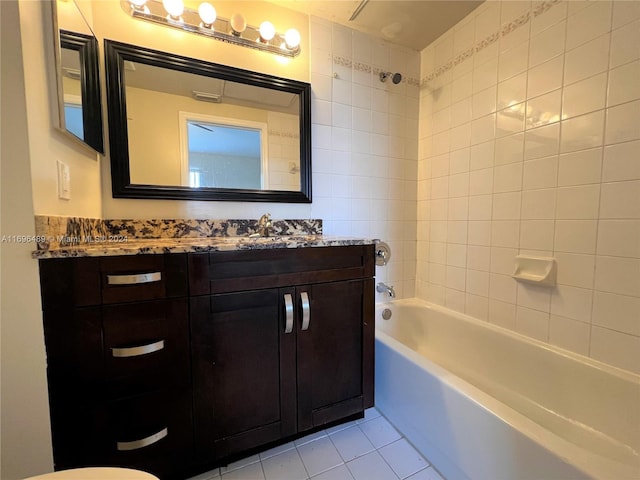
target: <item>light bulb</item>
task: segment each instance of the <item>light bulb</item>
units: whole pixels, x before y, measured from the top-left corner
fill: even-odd
[[[184,5],[182,0],[163,0],[163,5],[165,9],[168,13],[173,19],[177,19],[181,16],[184,11]]]
[[[275,27],[270,21],[265,21],[260,25],[259,30],[261,39],[265,42],[268,42],[274,38],[275,34]]]
[[[205,2],[199,5],[198,12],[200,17],[205,27],[211,27],[215,21],[217,17],[217,13],[214,7],[209,3]]]
[[[129,0],[131,5],[135,8],[138,9],[142,9],[146,3],[148,1],[146,0]]]
[[[300,44],[300,34],[297,30],[292,28],[286,31],[285,36],[285,40],[286,44],[289,49],[293,49],[297,48]]]
[[[235,36],[240,36],[241,33],[245,31],[247,25],[246,21],[242,15],[238,13],[234,13],[231,17],[229,21],[230,25]]]

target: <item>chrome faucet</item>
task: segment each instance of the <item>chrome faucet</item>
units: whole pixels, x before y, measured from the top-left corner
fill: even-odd
[[[380,293],[387,293],[391,298],[395,298],[396,295],[393,286],[389,286],[384,283],[380,282],[381,283],[378,283],[376,287],[376,291]]]
[[[273,230],[272,222],[270,213],[265,213],[267,214],[262,215],[258,221],[257,232],[249,236],[253,237],[261,236],[264,237],[268,237]]]

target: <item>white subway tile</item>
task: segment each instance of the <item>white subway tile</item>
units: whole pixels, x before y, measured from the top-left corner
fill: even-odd
[[[637,47],[640,45],[640,20],[636,20],[635,22],[628,24],[621,28],[613,31],[611,35],[610,68],[614,68],[634,60],[640,59],[640,48]],[[627,3],[625,2],[616,2],[619,3]]]
[[[595,291],[594,295],[593,316],[592,320],[593,324],[610,329],[636,336],[640,336],[640,298],[613,294],[604,292]]]
[[[600,211],[600,218],[620,218],[635,219],[640,218],[640,180],[628,181],[602,184]]]
[[[489,299],[489,321],[492,323],[508,329],[515,330],[516,324],[516,305],[513,303],[509,303],[493,299]]]
[[[471,144],[474,145],[492,140],[494,139],[495,135],[496,114],[491,114],[472,121]]]
[[[447,246],[447,265],[452,266],[463,268],[466,266],[467,249],[467,245],[458,245],[450,243]]]
[[[559,89],[534,98],[527,100],[525,124],[527,129],[540,127],[560,121],[561,97],[561,90]]]
[[[492,215],[492,195],[488,194],[486,195],[477,195],[469,197],[469,220],[490,220]]]
[[[526,71],[520,74],[499,83],[497,89],[497,105],[494,100],[493,109],[503,109],[515,104],[520,103],[526,100],[527,78]]]
[[[520,162],[523,160],[524,140],[524,133],[520,133],[500,138],[495,141],[495,159],[494,161],[495,165],[502,165],[516,162]]]
[[[564,55],[561,55],[528,70],[527,87],[527,98],[532,98],[556,89],[562,86],[564,60]]]
[[[447,237],[447,241],[453,244],[467,244],[468,226],[466,221],[449,221],[448,224]]]
[[[464,99],[452,104],[451,109],[451,125],[456,126],[466,123],[471,122],[472,118],[472,97],[468,97]]]
[[[448,220],[458,221],[463,220],[468,220],[469,214],[469,202],[468,197],[464,196],[465,197],[451,198],[449,199],[449,203]],[[467,182],[468,184],[468,177]]]
[[[603,148],[594,149],[584,150],[560,155],[559,159],[558,182],[558,186],[566,186],[599,183],[601,177]]]
[[[518,306],[516,320],[516,326],[515,330],[520,333],[539,340],[546,341],[548,340],[549,332],[549,313]]]
[[[556,189],[541,189],[537,190],[525,190],[522,195],[522,205],[521,218],[524,220],[534,220],[555,219],[556,197]]]
[[[554,242],[554,232],[555,226],[553,220],[524,220],[521,222],[520,241],[520,248],[530,250],[552,250]]]
[[[527,67],[529,52],[529,42],[526,42],[500,55],[499,60],[498,77],[498,81],[502,81],[512,77],[525,71]]]
[[[526,108],[525,103],[520,103],[497,112],[496,117],[496,136],[498,137],[515,133],[524,131],[524,123],[525,117],[524,113]]]
[[[475,119],[492,113],[496,111],[497,86],[494,85],[473,95],[472,100],[472,105],[473,119]]]
[[[518,248],[519,244],[519,221],[512,221],[510,220],[502,221],[492,221],[491,242],[491,246],[503,247]]]
[[[529,55],[529,66],[531,67],[542,63],[564,52],[565,48],[565,38],[566,22],[562,21],[532,37],[531,40]]]
[[[473,245],[488,246],[491,244],[491,221],[468,221],[468,241],[469,245]]]
[[[590,352],[591,357],[604,362],[636,373],[640,373],[640,355],[637,354],[640,349],[640,337],[633,336],[596,326],[592,327]]]
[[[570,50],[584,43],[610,31],[611,25],[612,2],[594,2],[591,6],[567,18],[567,30],[566,49]]]
[[[562,129],[560,147],[561,153],[565,153],[602,146],[603,140],[604,110],[600,110],[595,112],[562,121]],[[609,109],[610,112],[614,109]]]
[[[518,250],[514,248],[491,247],[491,258],[490,273],[497,273],[505,275],[512,275],[515,269],[515,258],[518,254]]]
[[[567,4],[564,2],[560,2],[553,5],[553,8],[551,8],[542,14],[534,17],[531,22],[531,34],[534,35],[566,19],[567,15]]]
[[[599,37],[570,51],[565,54],[564,81],[565,86],[607,70],[608,65],[609,53],[610,35],[606,34]]]
[[[449,170],[452,175],[455,174],[469,172],[470,168],[470,148],[466,148],[450,152],[450,166]]]
[[[609,87],[607,99],[607,106],[617,105],[626,102],[636,100],[640,98],[640,59],[613,69],[609,71]]]
[[[455,311],[463,313],[465,308],[465,304],[466,300],[464,291],[462,290],[450,288],[446,288],[445,293],[445,306]],[[366,476],[361,478],[370,478],[370,474]]]
[[[335,127],[348,128],[352,128],[352,108],[351,106],[333,102],[332,105],[332,125]]]
[[[571,253],[595,254],[596,244],[597,220],[557,220],[555,228],[554,247],[555,251]]]
[[[613,4],[613,27],[614,29],[640,18],[640,4],[633,1],[629,2],[625,1],[615,1]]]
[[[470,170],[474,171],[491,167],[494,165],[494,157],[495,143],[492,138],[490,141],[474,145],[470,148]]]
[[[596,263],[595,286],[596,290],[624,295],[640,296],[640,259],[633,259],[621,257],[597,256]]]
[[[488,169],[478,170],[470,172],[470,176],[469,195],[476,195],[489,194],[493,192],[493,168],[486,168]]]
[[[498,59],[494,59],[483,64],[473,70],[473,93],[479,92],[497,84],[498,64]]]
[[[456,56],[462,53],[474,45],[475,23],[471,20],[467,21],[463,20],[454,27],[453,48],[453,55]]]
[[[619,256],[624,257],[640,258],[640,220],[608,220],[600,219],[598,230],[597,255]]]
[[[493,299],[515,304],[516,303],[517,285],[514,279],[510,276],[498,274],[490,274],[490,298]]]
[[[510,192],[508,193],[495,194],[493,197],[493,206],[492,219],[497,220],[516,220],[520,218],[521,192]]]
[[[430,240],[433,242],[447,242],[447,221],[438,221],[432,220],[430,223]]]
[[[640,141],[633,141],[605,147],[604,154],[604,162],[602,176],[602,180],[605,182],[640,179],[640,162],[637,157],[637,152],[640,151]]]
[[[591,318],[593,290],[578,288],[570,286],[558,285],[553,291],[551,297],[551,313],[557,315],[585,322],[589,322]]]
[[[429,248],[429,262],[433,263],[446,265],[446,243],[435,242],[431,241]]]
[[[593,288],[595,273],[595,255],[588,255],[558,252],[553,253],[557,263],[557,283],[560,285],[566,285],[584,288]]]
[[[523,166],[522,163],[514,163],[511,164],[494,167],[494,177],[493,192],[498,193],[515,191],[519,191],[522,187]]]
[[[451,101],[455,103],[464,99],[471,97],[473,90],[473,73],[468,73],[454,80],[452,84]]]
[[[450,134],[450,148],[452,151],[468,147],[470,146],[471,134],[471,123],[466,123],[459,126],[452,128]]]
[[[557,184],[558,158],[557,156],[552,156],[524,162],[523,177],[523,189],[528,190],[555,187]]]
[[[521,283],[517,283],[517,305],[549,313],[550,310],[551,294],[551,288],[536,285]]]
[[[447,266],[446,273],[446,286],[449,288],[461,291],[465,291],[466,274],[466,270],[467,269],[453,266]]]
[[[435,199],[431,201],[431,220],[437,221],[440,220],[448,220],[448,215],[449,199]]]
[[[612,107],[607,109],[607,120],[605,136],[606,144],[610,144],[623,142],[640,139],[640,100],[639,100]]]
[[[488,272],[490,269],[490,248],[486,246],[469,245],[467,252],[467,268],[470,269]]]
[[[591,328],[589,324],[580,321],[551,314],[550,319],[549,342],[561,348],[586,356],[589,354],[590,332]]]
[[[557,194],[557,198],[556,219],[594,219],[598,218],[598,214],[600,194],[600,185],[585,185],[581,186],[576,186],[559,188]]]
[[[605,103],[607,92],[607,73],[602,73],[567,86],[563,89],[562,112],[562,119],[567,119],[605,108]]]
[[[489,297],[489,272],[478,271],[469,269],[466,272],[466,291],[475,295],[480,295],[484,297]]]
[[[533,129],[527,130],[525,134],[525,142],[524,159],[526,160],[554,155],[558,153],[560,133],[560,123],[559,122]]]

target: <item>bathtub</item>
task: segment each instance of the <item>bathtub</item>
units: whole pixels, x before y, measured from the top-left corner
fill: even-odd
[[[376,353],[375,384],[376,406],[448,480],[503,480],[600,479],[605,480],[640,479],[640,377],[453,311],[415,299],[407,299],[376,305]],[[391,309],[391,319],[383,320],[383,309]]]

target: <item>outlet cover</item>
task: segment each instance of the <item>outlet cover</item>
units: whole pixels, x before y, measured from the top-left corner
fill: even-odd
[[[58,160],[57,162],[58,194],[59,198],[69,200],[71,199],[70,184],[70,170],[68,165]]]

